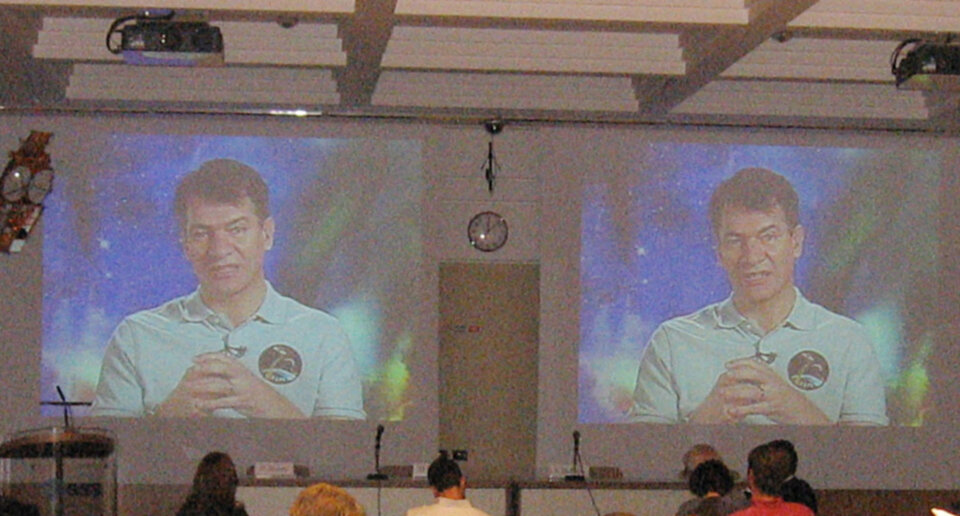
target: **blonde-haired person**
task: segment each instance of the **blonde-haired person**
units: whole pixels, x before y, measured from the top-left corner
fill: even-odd
[[[290,509],[289,516],[366,516],[364,508],[348,493],[342,488],[326,483],[317,483],[306,488],[300,493]]]

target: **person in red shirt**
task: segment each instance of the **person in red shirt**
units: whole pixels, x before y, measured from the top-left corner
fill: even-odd
[[[756,447],[750,453],[748,457],[748,472],[747,479],[752,493],[751,498],[751,506],[743,510],[733,513],[733,516],[814,516],[813,511],[805,505],[783,501],[782,494],[783,485],[790,475],[790,458],[788,453],[782,448],[767,443]]]

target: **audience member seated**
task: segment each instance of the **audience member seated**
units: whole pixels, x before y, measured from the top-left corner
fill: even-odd
[[[0,495],[0,516],[40,516],[40,511],[37,506],[28,504],[22,503],[15,499]]]
[[[790,455],[782,449],[767,443],[752,449],[748,458],[748,481],[751,491],[751,506],[735,513],[734,516],[813,516],[813,512],[806,506],[798,503],[784,501],[782,497],[782,489],[784,481],[789,477],[790,465]]]
[[[680,476],[689,483],[692,472],[702,463],[712,460],[723,462],[719,452],[709,444],[700,443],[693,446],[685,452],[682,458],[683,466]],[[724,506],[732,512],[749,506],[749,501],[741,488],[737,488],[724,495]],[[680,505],[677,511],[676,515],[689,515],[701,503],[701,496],[691,489],[696,496]],[[733,482],[736,483],[738,477],[737,472],[727,469]]]
[[[489,516],[484,512],[473,507],[466,497],[466,480],[456,462],[448,457],[444,452],[439,457],[431,463],[428,469],[428,481],[436,500],[434,504],[411,509],[407,511],[406,516]]]
[[[317,483],[306,488],[299,494],[289,511],[289,516],[365,516],[365,510],[353,497],[342,488],[326,483]]]
[[[184,503],[177,512],[177,516],[247,516],[244,505],[235,499],[238,482],[237,473],[233,462],[228,454],[221,452],[210,452],[199,463],[194,477],[191,491]]]
[[[768,444],[778,449],[782,449],[788,456],[790,460],[789,476],[782,487],[782,496],[785,501],[800,503],[807,506],[816,514],[818,511],[818,506],[816,494],[810,484],[803,480],[795,476],[798,465],[798,456],[793,444],[787,440],[780,439],[772,441]]]
[[[732,474],[722,461],[715,459],[710,459],[697,466],[689,476],[688,484],[690,491],[698,497],[685,503],[678,509],[677,516],[727,516],[750,505],[744,497],[735,499],[728,496],[734,486],[734,482]]]
[[[700,443],[694,445],[684,453],[682,458],[683,464],[683,469],[680,473],[681,478],[686,481],[690,476],[694,469],[700,464],[708,460],[722,460],[721,456],[713,446],[705,443]]]

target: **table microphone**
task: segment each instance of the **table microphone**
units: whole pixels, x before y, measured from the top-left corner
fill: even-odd
[[[384,480],[388,479],[388,475],[380,471],[380,454],[382,437],[385,429],[383,425],[380,423],[377,427],[377,431],[375,441],[375,472],[367,475],[367,480]]]
[[[572,473],[565,476],[564,479],[567,481],[585,481],[585,477],[582,473],[582,460],[580,456],[580,432],[576,430],[572,433],[574,445],[573,450],[573,456]]]

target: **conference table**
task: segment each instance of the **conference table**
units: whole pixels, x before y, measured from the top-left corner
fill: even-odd
[[[468,483],[467,497],[473,505],[493,516],[593,516],[619,511],[652,516],[674,516],[677,507],[691,496],[683,483],[666,483],[619,481],[547,481],[485,482],[481,481]],[[354,480],[326,481],[344,488],[364,506],[368,516],[402,516],[408,508],[433,503],[433,495],[425,480],[401,479],[391,479],[383,481]],[[286,515],[295,498],[303,488],[321,480],[315,479],[245,479],[238,489],[237,497],[245,503],[249,516],[273,516]]]

